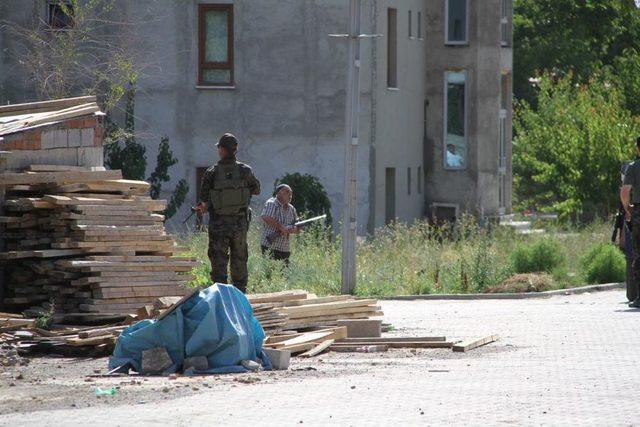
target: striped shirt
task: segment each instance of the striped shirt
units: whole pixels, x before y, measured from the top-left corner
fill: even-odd
[[[291,204],[283,205],[275,196],[266,201],[261,215],[270,217],[283,226],[293,226],[298,220],[296,209]],[[290,252],[290,248],[289,235],[284,235],[278,232],[276,228],[266,223],[265,222],[261,240],[261,245],[270,249],[285,252]],[[268,240],[267,236],[275,236]]]

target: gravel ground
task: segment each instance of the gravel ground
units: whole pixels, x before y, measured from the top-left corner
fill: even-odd
[[[640,416],[637,406],[635,373],[640,359],[639,312],[623,305],[624,293],[618,291],[558,297],[540,300],[470,301],[384,301],[385,320],[393,323],[400,335],[444,335],[453,340],[497,333],[502,337],[500,341],[467,353],[456,353],[446,350],[397,350],[375,354],[327,353],[312,359],[294,359],[290,371],[174,379],[151,377],[100,378],[95,375],[106,370],[107,359],[33,358],[27,366],[0,368],[0,425],[14,426],[67,425],[241,425],[387,425],[391,423],[440,425],[445,424],[484,425],[506,424],[535,425],[640,425]],[[114,396],[95,396],[96,387],[118,389]]]

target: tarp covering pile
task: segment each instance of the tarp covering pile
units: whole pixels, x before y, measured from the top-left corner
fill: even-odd
[[[261,325],[253,315],[252,308],[246,297],[234,287],[229,285],[216,284],[195,294],[180,305],[170,314],[160,320],[144,320],[124,330],[120,336],[109,365],[110,371],[119,367],[129,367],[138,372],[142,372],[142,351],[164,346],[174,364],[167,372],[175,372],[181,369],[184,360],[189,357],[204,356],[208,359],[210,369],[196,373],[222,373],[247,372],[240,364],[243,360],[262,361],[264,365],[269,365],[268,358],[262,353],[262,345],[265,335]]]

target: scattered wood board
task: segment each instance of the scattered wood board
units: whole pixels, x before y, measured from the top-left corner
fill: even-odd
[[[476,348],[499,340],[499,335],[491,335],[477,339],[469,340],[454,344],[452,348],[453,352],[465,352]]]

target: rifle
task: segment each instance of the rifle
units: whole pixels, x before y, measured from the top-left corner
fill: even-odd
[[[619,211],[616,215],[614,219],[614,224],[612,232],[611,241],[613,243],[615,243],[617,239],[618,234],[623,228],[624,223],[625,219],[625,215],[624,211]]]
[[[322,215],[305,220],[296,222],[293,227],[302,228],[303,228],[313,223],[321,220],[326,219],[327,215],[325,214],[326,215]],[[275,232],[267,236],[266,239],[269,244],[272,244],[275,239],[280,235],[280,231],[275,231]]]
[[[195,208],[197,207],[193,207],[193,206],[189,209],[191,209],[191,214],[186,218],[182,221],[182,224],[184,224],[199,210]]]

